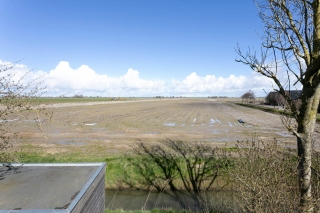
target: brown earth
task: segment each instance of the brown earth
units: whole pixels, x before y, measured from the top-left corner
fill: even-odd
[[[166,138],[189,141],[204,141],[217,146],[235,146],[236,141],[242,141],[255,139],[270,140],[277,139],[280,144],[287,147],[296,147],[295,137],[285,130],[278,115],[240,106],[221,100],[212,101],[202,98],[189,98],[177,100],[164,100],[129,102],[117,102],[105,104],[99,104],[55,105],[51,122],[48,117],[44,117],[42,121],[43,132],[40,132],[37,126],[30,116],[29,121],[21,120],[16,128],[19,133],[19,138],[16,142],[16,146],[25,147],[29,145],[38,147],[40,151],[52,154],[62,152],[69,152],[75,149],[79,149],[90,153],[94,152],[115,155],[128,152],[131,146],[140,141],[149,142],[155,142]],[[239,124],[238,119],[244,119],[245,124]]]

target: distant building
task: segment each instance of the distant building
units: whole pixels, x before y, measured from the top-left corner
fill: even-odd
[[[278,92],[270,92],[265,99],[265,104],[276,106],[283,106],[287,105],[287,102],[283,96]],[[292,91],[289,90],[285,91],[295,103],[299,103],[301,100],[302,90],[294,90]]]

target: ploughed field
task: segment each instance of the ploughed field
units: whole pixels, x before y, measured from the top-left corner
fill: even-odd
[[[152,100],[145,100],[134,102],[115,102],[102,104],[82,105],[57,105],[52,109],[45,109],[53,112],[52,122],[45,116],[41,117],[42,133],[38,128],[36,123],[21,119],[15,128],[19,133],[14,147],[20,150],[31,150],[49,154],[63,153],[68,154],[73,152],[82,155],[112,156],[130,152],[131,147],[139,141],[153,143],[167,138],[188,141],[204,141],[219,146],[234,147],[237,141],[243,141],[255,139],[264,140],[277,140],[282,146],[295,148],[296,144],[294,136],[285,130],[278,115],[236,105],[223,100],[212,100],[197,98],[184,98],[186,99]],[[238,122],[239,117],[243,120],[244,124]]]

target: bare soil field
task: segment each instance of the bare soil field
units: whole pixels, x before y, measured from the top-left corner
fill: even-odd
[[[169,138],[178,140],[191,141],[203,141],[219,146],[234,147],[237,141],[245,141],[254,138],[264,140],[272,140],[277,139],[279,143],[286,147],[296,147],[295,137],[285,130],[278,115],[236,105],[230,102],[219,100],[212,100],[197,98],[186,98],[182,99],[124,102],[89,104],[54,105],[52,121],[45,117],[42,119],[43,132],[39,131],[36,123],[24,120],[19,122],[15,130],[19,132],[19,136],[15,143],[15,147],[25,149],[29,147],[40,152],[53,154],[58,153],[63,153],[67,154],[76,150],[79,154],[115,155],[127,153],[134,144],[141,141],[150,143]],[[316,145],[319,144],[319,135],[315,134]],[[244,125],[238,122],[239,117],[244,120]]]

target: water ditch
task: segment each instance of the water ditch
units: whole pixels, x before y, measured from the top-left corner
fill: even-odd
[[[113,190],[105,189],[105,208],[113,210],[117,209],[130,210],[150,210],[154,208],[166,208],[166,209],[170,208],[180,210],[186,209],[187,210],[197,211],[205,208],[209,204],[214,208],[226,212],[226,206],[229,208],[234,208],[233,193],[229,191],[214,191],[206,193],[205,198],[206,202],[197,203],[194,198],[190,193],[181,191],[175,192],[170,191],[162,192],[154,192],[134,190]]]

